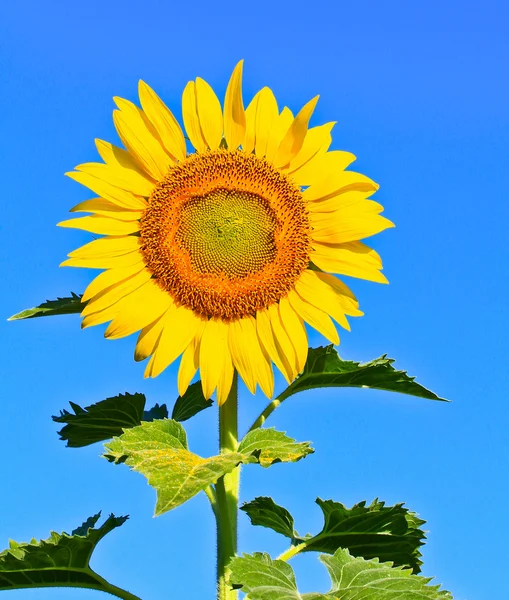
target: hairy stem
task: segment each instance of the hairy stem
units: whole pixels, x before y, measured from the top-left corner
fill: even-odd
[[[276,397],[272,402],[269,403],[263,411],[258,417],[252,425],[248,431],[248,433],[260,427],[264,424],[267,419],[272,413],[283,401]]]
[[[303,542],[299,544],[292,546],[284,552],[279,556],[278,555],[277,560],[287,561],[289,560],[300,552],[307,546],[307,542]]]
[[[231,589],[227,582],[227,566],[236,553],[237,549],[237,527],[240,469],[240,465],[230,473],[226,474],[217,481],[216,486],[217,553],[217,564],[218,600],[236,600],[238,596],[236,591]],[[238,447],[238,419],[237,415],[238,393],[238,375],[235,373],[231,390],[226,401],[219,408],[219,441],[221,453],[235,452]]]

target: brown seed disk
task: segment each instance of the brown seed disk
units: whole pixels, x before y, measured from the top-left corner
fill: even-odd
[[[300,190],[285,176],[264,159],[238,151],[220,149],[190,156],[183,162],[173,167],[153,191],[140,224],[141,248],[148,267],[160,286],[171,294],[175,301],[206,317],[217,317],[227,321],[253,314],[285,297],[308,265],[311,250],[309,217]]]

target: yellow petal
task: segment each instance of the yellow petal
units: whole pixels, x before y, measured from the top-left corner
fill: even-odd
[[[115,339],[125,337],[142,329],[159,318],[164,313],[174,306],[174,302],[168,293],[163,290],[157,285],[153,279],[149,279],[144,284],[121,300],[121,306],[118,314],[110,324],[104,334],[106,338]]]
[[[70,212],[88,212],[117,219],[123,221],[136,221],[140,220],[143,214],[143,210],[128,210],[101,198],[94,198],[80,203],[71,209]]]
[[[303,145],[308,129],[308,124],[315,107],[318,100],[319,96],[316,96],[301,109],[293,121],[281,142],[274,159],[274,165],[278,168],[288,165],[292,159],[296,157]]]
[[[317,272],[306,270],[302,274],[295,286],[295,290],[304,300],[327,313],[349,332],[350,327],[345,315],[345,306],[341,294],[338,294],[334,289],[319,278]]]
[[[199,77],[196,80],[196,101],[197,111],[202,133],[210,149],[217,149],[221,142],[223,131],[223,117],[220,103],[215,93],[209,84]]]
[[[370,214],[361,212],[354,215],[342,213],[335,219],[331,219],[330,223],[316,221],[310,217],[310,221],[313,228],[312,237],[315,241],[325,244],[342,244],[347,242],[356,241],[376,234],[388,228],[394,227],[394,224],[386,218],[376,214]]]
[[[101,163],[85,163],[74,167],[78,171],[87,173],[114,186],[131,192],[140,196],[149,196],[154,187],[152,182],[138,175],[142,185],[137,184],[136,174],[135,170],[130,172],[136,177],[133,178],[129,177],[129,170]]]
[[[180,126],[173,114],[156,93],[144,82],[140,80],[138,89],[141,104],[145,114],[157,132],[167,152],[175,159],[179,161],[185,160],[186,156],[186,145],[184,136]]]
[[[288,374],[291,381],[295,378],[298,373],[298,369],[297,358],[295,350],[291,340],[286,331],[281,320],[277,304],[273,304],[267,308],[276,346],[278,352],[282,361],[287,363],[286,365],[289,369]]]
[[[201,128],[197,110],[196,93],[196,87],[195,82],[191,81],[185,87],[182,98],[182,109],[184,125],[188,136],[195,149],[199,152],[204,152],[207,148],[207,143],[203,135]]]
[[[289,302],[288,298],[281,298],[279,304],[279,312],[283,326],[289,337],[294,347],[297,360],[297,369],[299,373],[303,371],[307,359],[308,351],[308,341],[305,326],[301,317],[293,308]]]
[[[135,349],[134,359],[137,362],[144,360],[154,352],[157,342],[166,323],[166,313],[165,313],[153,322],[145,327],[140,332]]]
[[[303,300],[293,289],[288,295],[288,300],[293,308],[307,323],[335,345],[338,345],[340,341],[336,328],[330,317],[325,312]]]
[[[236,66],[233,72],[227,87],[224,103],[224,134],[229,150],[235,150],[244,142],[246,127],[246,118],[243,104],[242,93],[242,77],[243,59]]]
[[[171,311],[166,324],[158,340],[151,362],[146,367],[151,369],[145,373],[146,376],[155,377],[170,365],[186,348],[197,333],[204,323],[203,319],[196,315],[186,307],[180,306],[175,311]]]
[[[98,234],[107,235],[127,235],[135,232],[139,230],[139,225],[137,221],[122,221],[112,218],[95,215],[61,221],[57,225],[61,227],[78,229]]]
[[[85,302],[89,300],[94,296],[102,292],[113,285],[115,285],[125,280],[141,271],[145,266],[141,264],[137,264],[137,265],[120,268],[109,269],[96,276],[88,286],[85,291],[82,298],[82,302]]]
[[[266,156],[267,160],[273,162],[275,156],[282,141],[289,129],[293,121],[293,115],[288,107],[284,107],[281,113],[274,122],[269,134],[267,142]]]
[[[124,300],[130,297],[131,293],[147,283],[151,277],[151,273],[145,269],[120,282],[111,286],[93,297],[88,303],[82,312],[82,316],[86,316],[93,313],[111,306],[120,300]]]
[[[253,98],[245,111],[246,119],[246,128],[245,137],[242,146],[244,152],[248,153],[252,153],[255,147],[256,133],[256,118],[258,106],[258,101],[261,93],[261,89]]]
[[[106,308],[100,311],[91,314],[84,317],[81,324],[82,330],[91,326],[99,325],[105,323],[109,321],[115,317],[119,310],[118,305],[114,305]]]
[[[227,399],[232,386],[234,374],[234,369],[232,359],[229,350],[225,356],[225,360],[221,374],[218,382],[217,391],[217,402],[220,407]]]
[[[256,324],[254,318],[248,317],[231,322],[229,326],[229,346],[233,362],[243,380],[250,391],[254,394],[256,390],[256,384],[258,383],[265,394],[269,397],[273,395],[273,377],[272,370],[268,361],[261,349],[260,344],[256,330]]]
[[[146,209],[146,203],[144,199],[131,193],[131,192],[116,187],[107,182],[87,173],[79,172],[68,172],[65,175],[87,187],[103,198],[117,205],[128,209],[141,210]]]
[[[382,268],[382,264],[379,254],[361,242],[356,241],[343,244],[332,245],[322,244],[315,242],[313,244],[313,252],[311,256],[311,261],[324,271],[336,273],[382,283],[388,283],[387,279],[380,271]]]
[[[380,186],[367,177],[359,173],[348,171],[328,171],[321,180],[310,186],[303,192],[303,196],[306,201],[312,201],[325,200],[331,197],[347,191],[365,191],[374,193]]]
[[[292,369],[286,357],[280,355],[280,353],[277,348],[269,317],[267,310],[261,310],[257,312],[256,321],[257,334],[261,344],[262,348],[284,376],[288,383],[291,383]]]
[[[301,149],[295,157],[290,162],[287,169],[288,174],[291,174],[293,179],[297,181],[300,177],[296,174],[307,165],[312,159],[315,160],[327,151],[332,141],[331,132],[336,122],[331,122],[323,125],[308,129]],[[298,185],[308,185],[306,182]]]
[[[179,395],[182,397],[186,393],[191,381],[196,374],[199,366],[199,361],[200,341],[199,336],[196,335],[187,347],[183,353],[181,359],[178,372],[177,383]]]
[[[120,236],[118,237],[106,237],[95,240],[69,253],[68,256],[74,258],[94,258],[100,256],[116,256],[126,254],[135,250],[139,251],[140,245],[140,238],[136,236]]]
[[[352,153],[341,151],[330,151],[332,152],[323,153],[303,166],[291,176],[298,185],[319,185],[324,181],[328,181],[331,177],[331,173],[336,175],[345,170],[356,158]]]
[[[267,146],[269,136],[274,124],[279,116],[277,101],[272,91],[269,87],[264,87],[257,94],[258,98],[256,114],[255,131],[255,152],[257,156],[262,157],[266,156]]]
[[[144,267],[144,259],[140,252],[137,250],[125,254],[115,255],[102,255],[79,258],[72,257],[60,264],[60,266],[67,266],[83,268],[91,268],[104,269],[119,268],[139,265],[140,267]]]
[[[115,172],[116,177],[129,184],[130,187],[126,188],[130,190],[134,193],[143,196],[148,196],[153,189],[155,181],[135,163],[129,152],[110,143],[96,138],[95,142],[98,152],[111,171]]]
[[[364,313],[358,309],[359,304],[356,297],[346,284],[345,284],[332,274],[317,272],[313,272],[316,277],[324,284],[334,290],[337,295],[345,314],[351,316],[362,316]]]
[[[342,208],[355,205],[367,199],[373,193],[372,189],[365,191],[346,191],[333,196],[328,197],[326,200],[313,201],[307,203],[307,209],[313,213],[327,213],[334,212]]]
[[[203,392],[206,399],[210,398],[217,386],[229,354],[228,343],[228,324],[218,319],[212,318],[206,324],[201,338],[199,356],[200,374]]]
[[[153,126],[141,110],[129,101],[118,98],[113,98],[120,110],[113,113],[114,123],[120,138],[138,165],[156,181],[162,180],[167,173],[170,166],[174,164],[174,159],[164,149]]]

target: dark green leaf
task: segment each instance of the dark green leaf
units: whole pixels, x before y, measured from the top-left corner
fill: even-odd
[[[346,550],[339,548],[333,556],[322,555],[320,558],[328,569],[332,582],[332,589],[327,593],[300,594],[297,587],[294,573],[290,565],[281,560],[273,560],[266,554],[246,555],[234,558],[230,564],[231,573],[230,581],[249,595],[250,600],[452,600],[450,593],[429,585],[430,579],[411,574],[411,570],[393,566],[389,563],[381,563],[376,559],[368,561],[362,558],[355,558]]]
[[[56,300],[47,300],[39,306],[24,310],[12,316],[8,319],[9,321],[26,319],[47,316],[81,313],[87,303],[81,303],[81,299],[82,295],[78,295],[72,292],[71,293],[71,297],[59,298]]]
[[[29,543],[18,543],[11,540],[9,549],[0,552],[0,590],[9,590],[25,588],[50,587],[81,587],[98,590],[117,595],[117,592],[122,592],[122,598],[136,599],[137,597],[110,584],[92,570],[89,565],[92,554],[99,541],[108,533],[125,522],[128,517],[116,517],[112,515],[96,530],[95,526],[100,516],[100,512],[86,521],[71,534],[51,532],[49,539],[39,541],[33,540]]]
[[[253,525],[267,527],[291,539],[297,535],[294,530],[294,520],[291,514],[284,508],[278,505],[269,497],[256,497],[253,501],[243,504],[240,508],[247,513]]]
[[[199,412],[209,407],[213,404],[212,400],[204,398],[201,383],[202,382],[198,381],[189,386],[189,387],[183,396],[179,396],[174,406],[172,414],[172,419],[181,422],[189,419]]]
[[[52,417],[55,422],[67,424],[59,431],[60,439],[67,440],[67,447],[81,447],[109,439],[122,433],[124,429],[137,426],[144,420],[150,420],[167,417],[168,413],[165,405],[157,405],[149,411],[144,411],[146,399],[144,395],[138,393],[132,394],[127,393],[109,398],[84,408],[70,401],[74,414],[65,410],[61,411],[60,415]]]
[[[316,499],[324,515],[324,525],[322,531],[316,535],[299,536],[294,530],[294,520],[289,512],[269,498],[258,498],[242,507],[248,514],[253,525],[261,525],[272,529],[291,539],[294,546],[303,544],[299,552],[316,551],[332,554],[339,548],[347,548],[352,555],[368,559],[377,558],[384,562],[388,561],[398,566],[411,567],[416,574],[420,571],[421,559],[420,547],[424,544],[425,536],[420,527],[425,523],[401,504],[389,506],[375,499],[368,507],[365,502],[360,502],[349,509],[337,501]]]
[[[155,515],[160,515],[185,502],[215,482],[218,478],[231,471],[241,462],[251,462],[253,457],[237,452],[227,453],[205,459],[187,450],[187,440],[184,428],[174,420],[167,419],[143,423],[139,426],[127,430],[120,436],[106,444],[106,458],[117,463],[123,462],[146,477],[149,484],[156,489],[157,499]]]
[[[251,431],[246,435],[240,444],[238,450],[239,452],[256,456],[259,463],[264,467],[268,467],[277,462],[295,462],[314,452],[309,442],[300,443],[289,437],[285,433],[277,431],[273,428],[263,429],[259,428]]]
[[[278,400],[282,401],[292,395],[305,390],[323,387],[358,387],[397,392],[427,399],[446,401],[416,382],[414,377],[409,376],[405,371],[396,370],[392,365],[395,360],[383,356],[370,362],[361,364],[353,361],[345,361],[340,358],[335,348],[331,345],[309,350],[308,358],[302,374],[278,396]]]

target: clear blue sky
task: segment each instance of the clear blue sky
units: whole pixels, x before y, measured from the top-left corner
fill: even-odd
[[[232,68],[240,58],[245,58],[245,100],[265,84],[272,87],[279,101],[295,110],[317,93],[322,94],[312,123],[337,120],[333,147],[357,154],[356,167],[382,184],[377,197],[397,227],[376,237],[373,244],[383,257],[390,286],[350,281],[367,316],[353,321],[352,333],[342,335],[341,355],[363,361],[387,353],[424,384],[455,402],[448,405],[367,390],[323,391],[295,397],[275,413],[271,424],[301,440],[314,440],[317,453],[295,465],[244,470],[242,500],[268,494],[295,514],[299,532],[316,531],[322,521],[315,496],[351,503],[380,497],[390,503],[404,501],[428,521],[424,573],[435,576],[460,600],[506,600],[509,596],[506,499],[508,493],[509,431],[507,401],[507,176],[509,157],[508,9],[505,1],[409,1],[219,2],[120,1],[42,2],[33,0],[3,5],[0,26],[0,84],[2,180],[0,336],[2,341],[2,400],[0,541],[46,537],[50,529],[69,531],[96,510],[131,515],[131,520],[101,542],[93,564],[105,577],[148,600],[214,598],[214,523],[204,495],[157,519],[151,518],[156,494],[139,475],[100,459],[101,445],[79,450],[65,449],[50,418],[71,401],[87,404],[124,391],[146,393],[150,404],[176,399],[175,368],[155,380],[143,380],[143,366],[132,362],[134,338],[106,342],[99,327],[81,332],[77,316],[9,323],[3,318],[45,299],[83,290],[95,271],[57,268],[68,252],[88,239],[85,234],[55,228],[71,206],[88,197],[86,190],[62,175],[79,163],[96,160],[93,138],[116,140],[111,116],[114,94],[135,100],[138,78],[150,83],[178,115],[182,89],[189,79],[202,75],[222,96]],[[203,455],[216,452],[216,408],[198,415],[188,426],[192,447]],[[271,531],[252,528],[242,514],[239,545],[243,551],[266,550],[276,555],[286,543]],[[301,591],[325,590],[329,580],[312,554],[294,560]],[[101,597],[99,592],[64,590],[10,592],[9,599],[69,600]],[[241,422],[246,426],[264,406],[263,399],[242,391]]]

